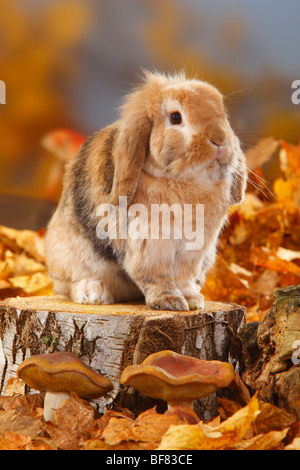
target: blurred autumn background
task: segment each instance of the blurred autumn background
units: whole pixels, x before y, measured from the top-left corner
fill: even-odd
[[[300,283],[299,169],[300,107],[291,103],[291,83],[299,77],[299,31],[300,4],[298,0],[252,2],[248,0],[104,0],[38,0],[12,1],[0,0],[0,79],[6,83],[6,105],[0,105],[0,223],[11,228],[40,230],[59,197],[64,162],[71,158],[86,136],[113,121],[117,116],[117,109],[124,94],[137,82],[140,67],[156,68],[161,71],[171,72],[184,68],[188,76],[194,76],[211,82],[223,92],[232,123],[249,158],[250,180],[246,203],[232,213],[229,226],[220,241],[220,260],[206,287],[206,298],[240,302],[252,309],[254,319],[269,306],[271,295],[275,288]],[[26,282],[17,281],[13,267],[17,260],[11,254],[33,253],[11,232],[2,233],[2,274],[2,299],[14,288],[22,295],[45,291],[39,289],[26,289]],[[36,274],[37,266],[29,272],[17,271],[19,276]],[[32,218],[32,210],[39,214],[41,218]],[[34,198],[38,205],[32,205],[29,198]]]

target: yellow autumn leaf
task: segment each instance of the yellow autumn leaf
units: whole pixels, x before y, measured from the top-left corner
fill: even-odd
[[[234,212],[238,212],[239,214],[243,216],[244,220],[251,220],[255,219],[257,211],[261,209],[263,209],[264,205],[262,201],[255,194],[251,193],[246,193],[245,198],[243,202],[237,206],[232,206],[229,210],[229,215],[233,214]]]
[[[32,258],[30,258],[23,253],[19,254],[14,253],[6,249],[4,261],[0,263],[0,277],[5,279],[5,273],[7,273],[7,278],[13,276],[13,277],[17,276],[28,275],[33,274],[38,272],[42,272],[46,270],[46,266],[36,261]]]
[[[158,448],[160,450],[217,450],[233,448],[243,437],[259,413],[259,404],[255,395],[246,407],[242,408],[217,427],[213,427],[208,424],[200,423],[196,425],[172,425],[164,435]]]
[[[287,446],[286,445],[285,450],[300,450],[300,437],[295,437],[297,438],[294,438],[292,442]]]
[[[244,407],[239,410],[229,418],[222,423],[217,427],[213,428],[214,431],[219,431],[222,435],[222,436],[227,438],[229,445],[233,440],[237,441],[241,440],[252,423],[258,415],[260,413],[259,408],[259,404],[258,400],[255,395],[254,395],[248,405]],[[209,433],[211,428],[208,423],[207,425],[202,425],[207,429],[207,433]]]
[[[286,436],[288,432],[289,428],[287,428],[280,431],[271,431],[265,434],[260,434],[250,439],[243,441],[235,446],[235,450],[269,450],[276,449],[282,442]]]
[[[281,153],[280,157],[285,162],[284,168],[284,172],[287,176],[294,175],[300,176],[300,140],[298,145],[294,145],[281,139]]]
[[[52,282],[47,272],[38,272],[31,275],[20,276],[16,276],[9,279],[14,288],[21,288],[25,293],[33,295],[38,293],[41,295],[40,291],[44,291],[49,289],[51,294]]]
[[[278,201],[287,200],[294,200],[295,194],[299,186],[299,178],[295,177],[291,177],[290,179],[286,180],[282,179],[284,178],[279,178],[274,181],[273,188],[274,193]]]
[[[7,382],[7,384],[5,388],[5,395],[10,397],[15,396],[24,395],[25,393],[25,383],[18,378],[16,377],[10,377]]]
[[[13,244],[19,249],[23,250],[31,256],[38,262],[43,263],[45,262],[44,241],[44,237],[45,235],[43,231],[39,232],[36,232],[32,230],[19,230],[1,225],[0,226],[0,238],[4,243]]]

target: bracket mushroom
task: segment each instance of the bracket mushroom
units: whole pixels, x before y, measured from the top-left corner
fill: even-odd
[[[185,405],[191,409],[194,400],[202,398],[216,391],[221,388],[228,386],[234,379],[235,374],[233,366],[230,363],[213,360],[209,361],[203,360],[188,356],[179,354],[169,350],[165,350],[150,355],[139,365],[132,365],[125,368],[120,379],[121,384],[130,386],[144,394],[153,398],[165,400],[168,404],[168,408],[176,407]]]
[[[44,417],[45,421],[51,421],[55,424],[55,412],[60,406],[63,401],[72,397],[70,392],[74,392],[80,397],[86,399],[94,399],[103,396],[114,388],[110,380],[87,365],[73,353],[59,351],[53,353],[37,355],[32,356],[22,362],[18,368],[16,373],[18,378],[22,380],[30,387],[37,390],[46,392],[44,403]]]

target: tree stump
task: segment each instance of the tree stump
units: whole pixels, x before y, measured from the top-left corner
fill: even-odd
[[[258,396],[263,400],[284,408],[300,419],[300,298],[300,285],[277,289],[274,294],[274,300],[270,309],[261,322],[248,323],[240,332],[239,336],[243,344],[245,364],[245,370],[242,377],[247,386],[258,392]]]
[[[45,296],[41,297],[10,298],[0,302],[0,395],[4,390],[8,379],[15,376],[16,369],[23,360],[32,355],[61,350],[73,352],[112,381],[115,389],[106,396],[94,401],[101,412],[115,404],[128,407],[137,413],[158,403],[127,387],[121,386],[119,382],[120,375],[126,366],[140,363],[150,354],[166,349],[202,359],[228,361],[234,364],[238,361],[234,351],[235,337],[245,322],[245,308],[234,304],[228,304],[206,301],[204,311],[198,310],[184,312],[160,311],[150,310],[142,303],[102,305],[80,305],[66,300],[61,296]],[[214,395],[198,401],[195,408],[202,419],[209,419],[217,414],[217,401]]]

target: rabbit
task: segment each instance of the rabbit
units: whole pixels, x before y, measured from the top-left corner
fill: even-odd
[[[239,142],[230,125],[224,106],[222,94],[211,84],[195,79],[187,79],[184,73],[170,75],[144,70],[142,82],[125,99],[120,109],[119,119],[88,138],[80,148],[75,158],[66,164],[62,193],[58,206],[47,228],[45,244],[46,260],[56,293],[82,304],[106,304],[144,300],[149,309],[183,311],[204,308],[204,298],[201,292],[207,271],[214,265],[219,233],[227,219],[229,206],[243,202],[247,178],[246,161]],[[203,241],[195,248],[187,249],[187,236],[175,237],[174,232],[168,237],[149,235],[150,229],[165,229],[165,222],[151,223],[150,210],[163,204],[177,209],[170,214],[170,225],[174,228],[176,216],[186,205],[204,207],[203,223],[200,229],[192,217],[192,228],[204,231]],[[143,229],[148,224],[147,236],[106,236],[98,212],[107,207],[106,218],[109,235],[116,232],[116,225],[130,221],[131,228],[139,221]],[[130,209],[141,208],[138,219],[137,212]]]

